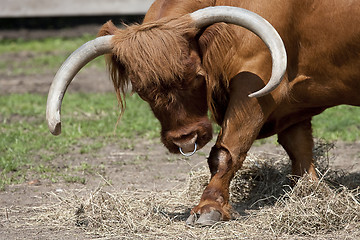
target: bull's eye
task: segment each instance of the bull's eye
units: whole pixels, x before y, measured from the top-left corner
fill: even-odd
[[[175,107],[176,97],[171,91],[167,92],[160,92],[156,94],[152,101],[154,101],[155,106],[159,107],[163,107],[167,109],[171,109]]]

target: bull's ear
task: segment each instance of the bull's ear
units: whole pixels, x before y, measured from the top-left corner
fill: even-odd
[[[196,76],[203,77],[207,76],[206,75],[206,72],[202,65],[201,53],[199,53],[199,47],[196,45],[198,44],[193,44],[192,47],[192,49],[190,51],[190,55],[189,69],[191,69],[196,72]],[[194,43],[196,41],[192,42]]]
[[[100,29],[97,35],[98,37],[102,36],[111,35],[115,35],[116,31],[118,31],[118,28],[113,24],[114,23],[110,20],[106,22]]]

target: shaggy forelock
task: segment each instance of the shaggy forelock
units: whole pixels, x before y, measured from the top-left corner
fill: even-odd
[[[117,61],[123,65],[127,76],[122,76],[128,78],[121,81],[130,81],[136,89],[141,89],[156,88],[160,86],[165,86],[171,84],[169,81],[173,81],[177,79],[183,79],[185,72],[186,64],[184,64],[189,53],[188,41],[185,37],[195,33],[195,29],[190,26],[188,18],[183,18],[175,20],[163,20],[146,24],[129,26],[125,29],[117,32],[113,39],[113,44],[114,48],[113,53]]]

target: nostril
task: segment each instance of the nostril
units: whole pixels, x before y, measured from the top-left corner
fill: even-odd
[[[190,138],[192,137],[193,133],[187,133],[189,134],[184,134],[179,137],[179,139],[183,139]]]
[[[189,146],[193,146],[195,144],[198,137],[199,136],[195,133],[191,133],[189,134],[183,135],[179,138],[173,139],[173,143],[179,147],[183,147],[182,148]]]

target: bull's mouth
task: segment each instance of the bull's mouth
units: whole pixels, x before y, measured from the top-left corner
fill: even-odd
[[[192,131],[180,131],[182,130],[168,132],[162,135],[162,141],[171,153],[175,153],[179,154],[179,153],[185,156],[190,156],[194,154],[198,150],[205,146],[212,138],[212,127],[210,122],[207,123],[203,122],[199,124],[195,127],[194,127]],[[187,134],[186,132],[191,132]]]

